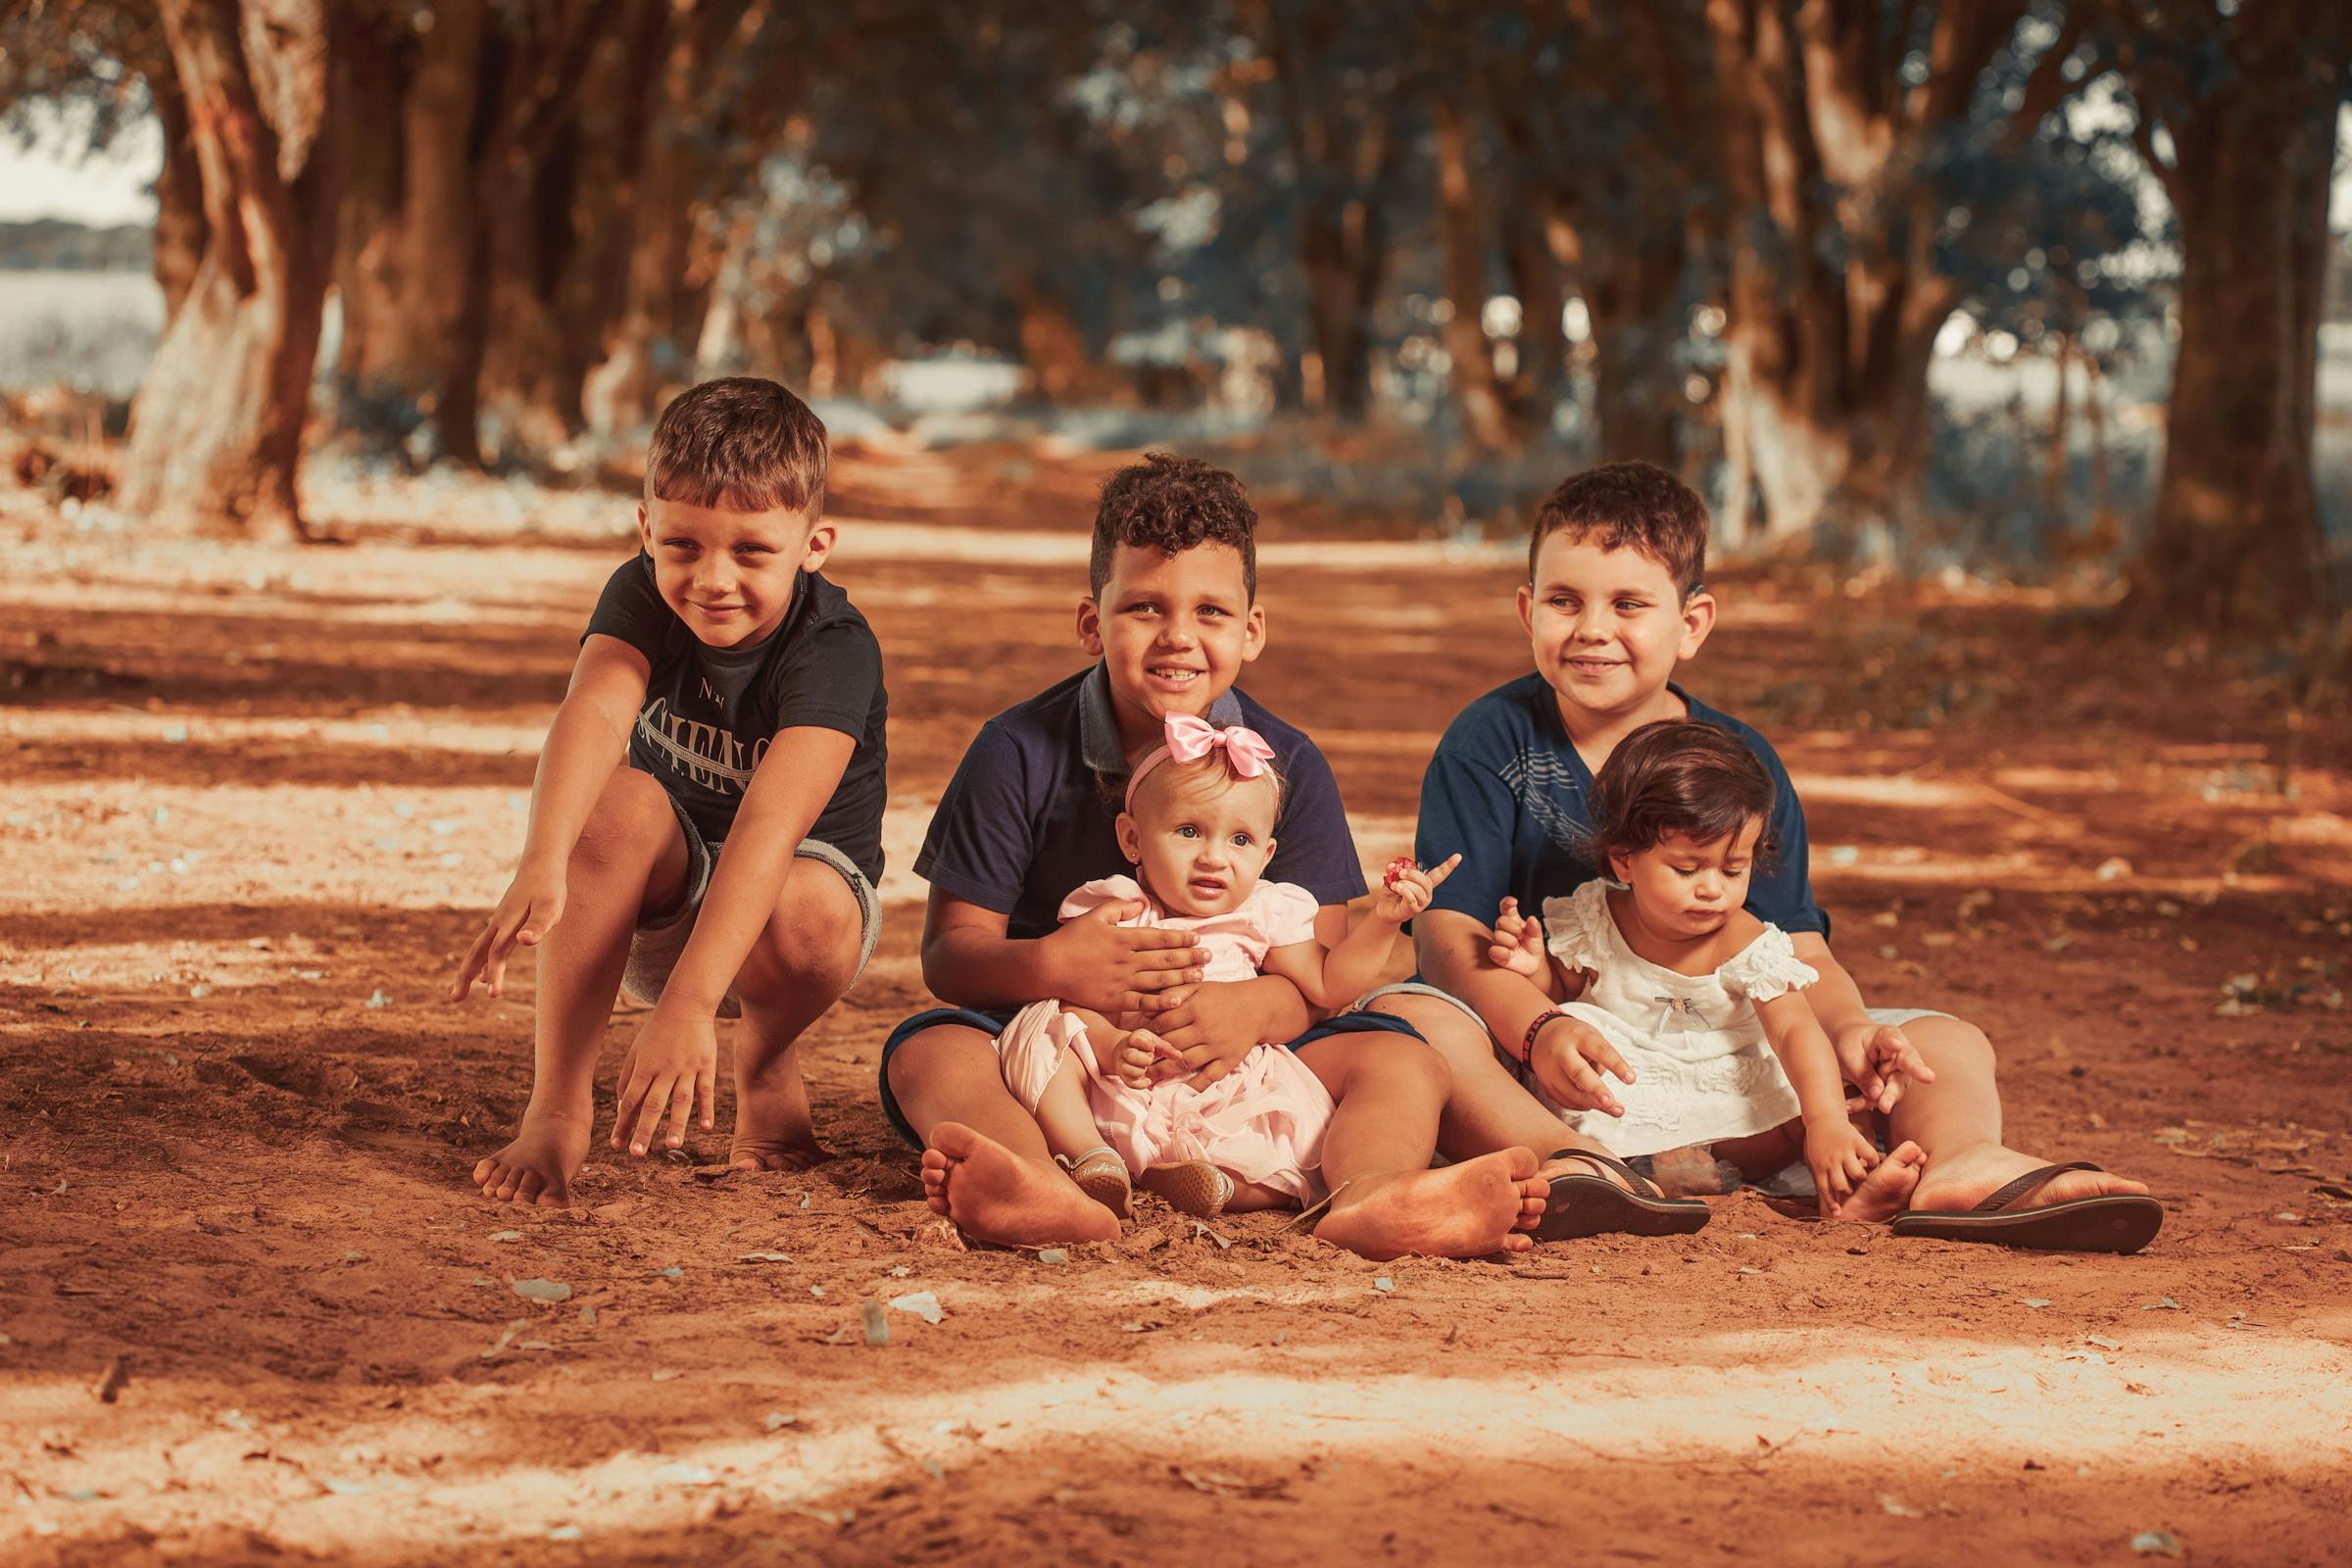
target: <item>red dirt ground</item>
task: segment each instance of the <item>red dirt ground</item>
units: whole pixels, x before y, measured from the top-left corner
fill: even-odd
[[[2352,925],[2352,756],[2339,699],[2291,721],[2292,674],[2125,640],[2048,597],[1727,573],[1724,624],[1688,682],[1775,735],[1810,807],[1817,881],[1865,994],[1976,1018],[2000,1047],[2014,1143],[2150,1179],[2170,1215],[2157,1244],[2132,1259],[2018,1255],[1791,1219],[1742,1195],[1697,1239],[1558,1245],[1514,1261],[1366,1263],[1250,1218],[1214,1230],[1150,1208],[1121,1244],[1038,1255],[964,1250],[932,1215],[872,1097],[881,1035],[921,1001],[912,857],[930,806],[981,718],[1072,668],[1088,487],[1105,461],[1046,452],[844,453],[837,571],[883,638],[893,706],[889,919],[874,966],[811,1037],[811,1094],[836,1158],[810,1172],[744,1178],[597,1154],[571,1214],[492,1207],[463,1178],[513,1125],[527,1091],[528,992],[457,1010],[433,1001],[519,845],[532,760],[593,594],[625,546],[626,502],[449,484],[319,489],[313,503],[345,548],[280,549],[143,537],[8,503],[0,644],[0,1559],[9,1563],[1102,1560],[2127,1563],[2170,1543],[2196,1563],[2352,1562],[2352,1034],[2342,1003]],[[1272,642],[1250,687],[1325,744],[1372,866],[1407,845],[1420,767],[1449,714],[1525,664],[1508,619],[1512,553],[1287,537],[1277,514],[1263,564]],[[888,1344],[868,1346],[860,1306],[925,1291],[942,1321],[887,1307]],[[514,1294],[530,1278],[570,1286],[555,1305]],[[91,1391],[118,1358],[129,1379],[110,1403]]]

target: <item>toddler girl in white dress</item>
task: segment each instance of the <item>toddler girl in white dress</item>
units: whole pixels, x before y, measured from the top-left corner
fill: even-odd
[[[1618,745],[1596,777],[1591,800],[1591,849],[1616,879],[1589,881],[1569,896],[1545,898],[1540,925],[1503,901],[1489,959],[1542,985],[1563,1012],[1596,1030],[1625,1061],[1622,1117],[1544,1102],[1573,1127],[1628,1158],[1704,1148],[1749,1176],[1769,1175],[1799,1156],[1811,1171],[1824,1217],[1837,1217],[1859,1191],[1858,1212],[1873,1208],[1870,1173],[1882,1163],[1919,1167],[1925,1155],[1909,1142],[1885,1156],[1848,1118],[1848,1101],[1832,1046],[1803,994],[1820,976],[1796,956],[1788,935],[1743,908],[1754,863],[1773,850],[1765,838],[1774,801],[1773,781],[1750,750],[1730,732],[1691,720],[1665,720],[1642,726]],[[1907,1047],[1885,1076],[1934,1077]]]

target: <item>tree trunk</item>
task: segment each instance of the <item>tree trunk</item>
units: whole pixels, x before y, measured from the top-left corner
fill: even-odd
[[[202,180],[207,235],[203,257],[135,400],[120,505],[165,523],[224,523],[258,537],[288,537],[300,532],[296,475],[319,331],[332,231],[334,149],[325,135],[325,107],[342,66],[336,7],[306,0],[162,0],[161,11]]]
[[[1519,362],[1511,392],[1523,421],[1547,430],[1566,384],[1567,347],[1562,324],[1567,296],[1560,264],[1544,242],[1540,199],[1524,189],[1509,201],[1501,220],[1501,244],[1513,293],[1521,304],[1521,327],[1517,342]]]
[[[369,404],[370,387],[384,378],[385,334],[402,319],[397,290],[401,245],[402,174],[401,138],[388,130],[399,123],[413,30],[398,27],[393,20],[362,7],[353,9],[352,57],[368,61],[367,69],[350,72],[350,93],[337,107],[338,116],[357,132],[346,137],[333,280],[339,306],[340,331],[333,380],[337,423],[360,430],[380,429],[386,422]]]
[[[161,129],[165,160],[156,184],[158,210],[153,246],[153,270],[165,300],[167,322],[175,317],[194,283],[206,247],[207,234],[202,170],[191,135],[186,102],[174,77],[158,72],[148,82]]]
[[[1301,220],[1301,259],[1310,291],[1310,327],[1319,366],[1322,407],[1346,420],[1359,420],[1368,410],[1370,397],[1371,319],[1385,264],[1385,234],[1379,205],[1360,196],[1331,196],[1311,201]]]
[[[2135,574],[2131,611],[2149,623],[2233,630],[2293,626],[2340,602],[2330,580],[2313,472],[2319,325],[2328,248],[2327,216],[2337,112],[2347,84],[2342,53],[2313,41],[2320,8],[2274,1],[2237,16],[2229,74],[2208,95],[2167,117],[2178,160],[2164,174],[2182,235],[2179,350],[2169,411],[2166,458],[2151,525]]]
[[[1450,366],[1450,378],[1472,445],[1490,454],[1516,446],[1515,434],[1496,375],[1482,318],[1488,294],[1488,229],[1477,208],[1471,160],[1469,127],[1459,108],[1447,98],[1435,105],[1438,174],[1438,220],[1441,232],[1445,288],[1451,307],[1442,331]]]
[[[2074,354],[2072,339],[2063,333],[2055,333],[2054,364],[2056,374],[2045,466],[2043,508],[2045,528],[2054,531],[2064,527],[2069,514],[2068,487],[2072,415],[2070,373]]]

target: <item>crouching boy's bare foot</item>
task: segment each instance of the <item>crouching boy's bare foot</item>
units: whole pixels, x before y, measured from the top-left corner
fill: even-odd
[[[559,1207],[569,1205],[569,1180],[579,1170],[591,1144],[590,1116],[527,1109],[515,1138],[498,1152],[477,1161],[471,1178],[484,1197],[497,1200]]]
[[[1333,1198],[1331,1207],[1315,1227],[1315,1237],[1376,1260],[1414,1255],[1465,1257],[1531,1250],[1534,1241],[1527,1233],[1541,1220],[1547,1187],[1537,1175],[1538,1157],[1526,1148],[1511,1148],[1442,1169],[1390,1173],[1348,1181]]]
[[[758,1074],[737,1073],[735,1125],[729,1149],[732,1168],[748,1171],[802,1170],[832,1158],[832,1153],[816,1140],[805,1085],[799,1073],[795,1052]]]
[[[1027,1159],[963,1124],[945,1121],[934,1128],[920,1165],[927,1202],[934,1210],[951,1218],[967,1236],[1006,1247],[1116,1239],[1120,1224],[1111,1211],[1089,1198],[1051,1161]]]

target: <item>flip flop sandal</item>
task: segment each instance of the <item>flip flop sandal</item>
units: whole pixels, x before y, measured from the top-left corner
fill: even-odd
[[[2001,1245],[2029,1250],[2128,1254],[2137,1251],[2156,1236],[2163,1219],[2163,1207],[2152,1196],[2113,1194],[2023,1208],[2009,1206],[2056,1175],[2077,1170],[2098,1171],[2098,1165],[2080,1161],[2047,1165],[2026,1173],[1996,1190],[1970,1210],[1959,1212],[1908,1211],[1896,1216],[1889,1227],[1896,1236]]]
[[[1132,1193],[1131,1179],[1123,1160],[1107,1146],[1098,1146],[1073,1161],[1064,1156],[1056,1156],[1056,1161],[1066,1169],[1072,1180],[1088,1198],[1102,1204],[1123,1220],[1130,1215]]]
[[[1545,1161],[1569,1158],[1586,1160],[1619,1173],[1629,1185],[1623,1188],[1599,1175],[1570,1174],[1549,1178],[1546,1207],[1532,1236],[1537,1242],[1561,1241],[1605,1234],[1663,1236],[1693,1234],[1707,1224],[1713,1213],[1704,1200],[1666,1200],[1657,1186],[1615,1157],[1588,1150],[1559,1150]]]

